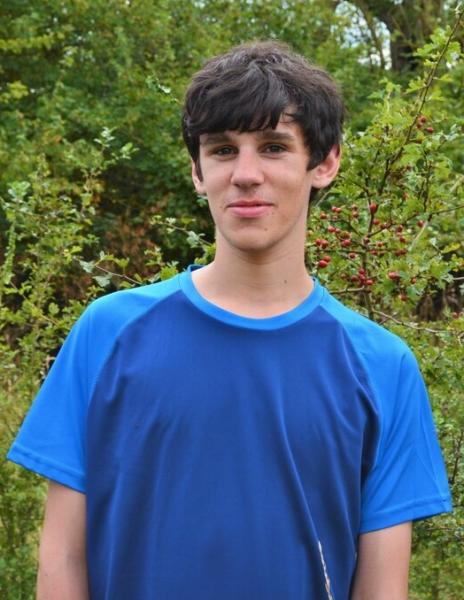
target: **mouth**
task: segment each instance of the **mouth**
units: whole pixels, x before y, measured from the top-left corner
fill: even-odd
[[[259,199],[239,199],[228,204],[226,208],[236,216],[243,218],[256,218],[264,215],[271,211],[273,205],[270,203],[262,200],[258,198]]]

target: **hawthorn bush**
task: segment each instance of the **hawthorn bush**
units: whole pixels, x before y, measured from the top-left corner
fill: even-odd
[[[129,157],[127,145],[116,152],[108,152],[109,132],[104,130],[87,157],[87,166],[79,162],[82,173],[82,181],[71,186],[52,177],[44,156],[36,158],[37,168],[20,181],[12,182],[2,200],[2,208],[5,221],[5,244],[0,267],[0,361],[0,403],[3,417],[0,423],[0,525],[0,592],[1,598],[34,598],[35,562],[35,549],[44,496],[43,482],[36,476],[5,462],[4,457],[26,410],[62,341],[87,302],[101,290],[97,273],[94,285],[83,277],[79,259],[87,247],[94,247],[96,240],[90,229],[94,212],[94,199],[101,191],[100,176],[103,170]]]
[[[407,77],[383,70],[373,58],[372,43],[351,45],[350,10],[335,15],[330,1],[289,2],[285,11],[281,2],[224,2],[216,0],[184,4],[143,0],[137,3],[98,0],[70,3],[54,0],[34,4],[34,10],[26,13],[22,1],[14,0],[0,8],[0,111],[0,332],[1,411],[0,448],[3,457],[68,329],[91,298],[117,289],[168,278],[194,260],[206,264],[214,254],[214,241],[205,203],[192,193],[187,156],[179,141],[179,100],[187,78],[206,57],[246,39],[277,36],[329,69],[341,83],[348,101],[349,116],[342,170],[334,185],[320,195],[309,221],[307,253],[309,269],[339,298],[403,337],[415,351],[427,382],[452,488],[455,513],[415,525],[410,597],[419,600],[464,598],[463,568],[464,414],[461,367],[464,324],[462,305],[464,267],[462,234],[464,199],[462,150],[464,69],[459,39],[462,34],[462,12],[450,27],[439,29],[415,55],[416,69]],[[33,598],[36,547],[44,493],[41,479],[1,460],[0,465],[0,596],[12,600]]]
[[[456,30],[436,30],[431,40],[417,55],[426,65],[423,74],[411,80],[405,89],[388,81],[372,98],[378,115],[364,131],[348,131],[343,169],[334,186],[324,194],[313,213],[308,240],[308,257],[319,277],[338,297],[401,336],[415,352],[427,383],[452,489],[455,513],[416,524],[411,575],[411,599],[457,599],[464,596],[464,582],[457,574],[463,569],[464,517],[464,398],[462,372],[464,333],[463,306],[464,256],[463,252],[464,192],[461,156],[457,160],[453,151],[456,140],[462,139],[464,117],[450,114],[442,92],[453,69],[457,69],[462,57],[459,45],[452,40]]]

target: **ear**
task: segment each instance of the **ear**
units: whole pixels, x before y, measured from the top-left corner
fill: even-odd
[[[191,164],[191,170],[192,180],[197,193],[203,196],[206,192],[203,180],[200,177],[198,173],[197,167],[194,161],[192,159]]]
[[[333,180],[337,174],[340,166],[341,156],[341,150],[340,146],[336,145],[332,147],[332,148],[327,157],[318,165],[312,170],[312,186],[316,188],[323,188],[328,186]]]

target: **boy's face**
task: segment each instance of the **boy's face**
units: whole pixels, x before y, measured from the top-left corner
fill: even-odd
[[[326,187],[336,175],[340,159],[338,149],[333,149],[325,161],[308,172],[309,153],[304,141],[299,125],[288,118],[282,118],[275,130],[269,129],[263,131],[247,132],[228,131],[221,133],[201,134],[200,139],[200,162],[202,178],[200,179],[193,164],[192,175],[197,192],[207,197],[211,213],[216,226],[217,250],[232,249],[250,253],[301,251],[305,240],[308,204],[311,187]]]

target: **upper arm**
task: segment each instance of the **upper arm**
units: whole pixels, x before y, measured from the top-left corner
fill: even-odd
[[[359,536],[357,566],[352,591],[352,600],[408,600],[408,582],[409,564],[411,549],[411,536],[412,524],[408,522],[391,527],[362,534]]]
[[[38,598],[56,599],[65,597],[70,600],[87,599],[86,538],[85,534],[86,512],[86,499],[85,495],[70,488],[54,482],[50,482],[47,498],[44,524],[41,537],[39,555]]]
[[[48,490],[45,513],[45,517],[42,535],[42,542],[53,543],[59,540],[62,546],[66,545],[67,551],[75,556],[85,551],[85,532],[86,510],[86,498],[84,494],[68,487],[52,481],[50,481]]]
[[[362,484],[362,517],[359,531],[364,532],[384,529],[398,524],[431,516],[451,509],[451,501],[445,468],[433,420],[433,416],[424,382],[414,357],[409,350],[404,350],[400,363],[396,360],[389,365],[385,353],[378,353],[387,363],[385,367],[380,364],[371,365],[370,375],[378,414],[379,433],[373,462]]]

